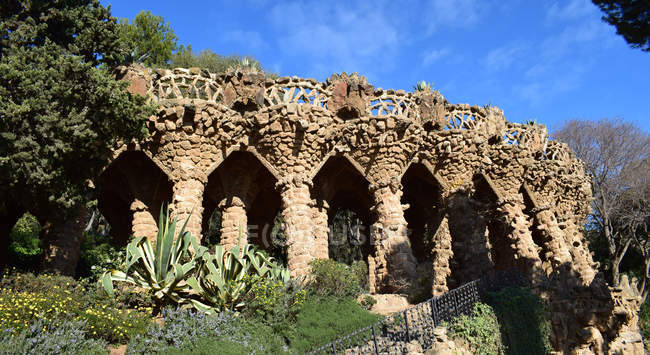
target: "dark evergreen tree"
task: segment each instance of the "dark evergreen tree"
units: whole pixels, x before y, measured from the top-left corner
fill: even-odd
[[[642,49],[644,51],[650,51],[650,0],[592,0],[605,14],[603,20],[616,27],[618,34],[624,37],[627,43],[633,47]]]
[[[0,241],[6,245],[11,227],[25,211],[33,212],[44,227],[44,233],[50,232],[46,244],[57,240],[64,233],[63,222],[71,220],[84,220],[79,214],[92,191],[90,182],[107,162],[109,151],[118,143],[146,137],[146,118],[153,113],[153,108],[147,105],[143,97],[126,92],[126,83],[116,81],[109,71],[124,59],[129,47],[121,40],[119,26],[108,10],[96,0],[5,0],[0,3],[0,172]]]

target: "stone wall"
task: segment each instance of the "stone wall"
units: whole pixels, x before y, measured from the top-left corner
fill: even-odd
[[[589,211],[591,195],[589,180],[581,164],[564,144],[549,140],[545,126],[510,123],[498,107],[449,103],[438,91],[408,92],[375,88],[358,75],[334,75],[325,82],[295,77],[267,78],[261,73],[236,71],[218,75],[197,69],[158,70],[123,68],[120,76],[130,80],[132,91],[145,94],[160,107],[157,114],[149,119],[150,139],[116,150],[116,163],[123,152],[142,151],[169,182],[172,194],[145,199],[137,188],[125,186],[126,213],[132,213],[132,232],[154,234],[148,215],[167,197],[176,216],[190,217],[189,230],[200,236],[203,222],[215,208],[221,210],[223,244],[247,242],[245,227],[254,211],[277,208],[284,219],[288,265],[292,276],[306,275],[311,260],[328,257],[328,224],[337,208],[350,208],[367,220],[371,290],[377,293],[402,292],[425,276],[431,282],[431,294],[439,294],[492,270],[518,267],[534,285],[534,291],[547,300],[552,315],[553,345],[557,351],[586,351],[605,353],[614,350],[638,350],[636,315],[639,300],[634,287],[609,288],[598,273],[580,229]],[[126,179],[143,179],[142,172],[121,170]],[[269,211],[268,216],[256,212],[255,220],[266,223],[277,211]],[[268,206],[255,201],[278,200]],[[430,265],[424,276],[421,265]],[[108,174],[103,181],[110,186]]]

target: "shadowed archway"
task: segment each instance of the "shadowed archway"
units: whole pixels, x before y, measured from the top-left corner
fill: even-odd
[[[124,151],[100,175],[98,181],[99,194],[98,199],[98,208],[110,224],[111,228],[110,234],[117,244],[126,244],[132,234],[154,238],[157,231],[156,224],[162,205],[171,201],[173,184],[165,173],[144,153],[140,151]]]
[[[246,237],[246,241],[257,245],[271,254],[281,258],[279,254],[283,254],[284,245],[277,245],[271,241],[271,233],[275,221],[280,209],[281,199],[275,188],[277,180],[255,155],[246,151],[234,151],[209,175],[204,195],[203,202],[204,211],[203,218],[203,230],[207,232],[208,237],[213,243],[217,242],[228,247],[232,247]],[[217,218],[219,225],[213,225]],[[211,218],[213,222],[212,227],[210,223]]]
[[[338,261],[349,263],[355,260],[362,260],[367,262],[368,256],[374,255],[374,247],[371,243],[370,237],[371,211],[373,204],[372,196],[369,192],[369,183],[347,158],[340,156],[331,156],[313,179],[313,191],[311,196],[315,196],[318,204],[325,207],[328,213],[329,237],[329,257]]]

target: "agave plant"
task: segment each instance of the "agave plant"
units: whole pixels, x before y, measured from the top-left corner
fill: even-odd
[[[414,87],[414,91],[431,91],[433,86],[433,83],[427,83],[427,82],[423,80],[418,82],[417,83]]]
[[[185,230],[189,217],[185,222],[176,238],[175,236],[177,219],[170,220],[168,208],[162,207],[160,213],[157,238],[154,247],[146,237],[137,237],[127,245],[126,254],[126,267],[124,271],[113,270],[104,274],[101,280],[106,292],[113,296],[113,281],[130,283],[146,290],[151,293],[156,304],[160,306],[170,302],[177,303],[187,302],[189,287],[185,280],[195,271],[197,260],[208,249],[199,245],[198,241],[190,232]]]
[[[275,263],[272,257],[268,256],[251,244],[237,245],[228,251],[221,245],[215,246],[215,253],[203,253],[199,258],[195,276],[190,277],[187,282],[195,293],[191,302],[196,309],[209,313],[215,313],[225,310],[232,310],[237,311],[246,305],[243,300],[250,290],[252,284],[261,278],[268,278],[285,282],[289,280],[289,273],[287,269]]]

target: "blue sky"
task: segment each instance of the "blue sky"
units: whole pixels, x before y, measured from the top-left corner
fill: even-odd
[[[650,53],[630,48],[621,37],[615,34],[615,28],[601,21],[601,11],[588,0],[535,1],[523,0],[331,1],[271,1],[265,0],[213,1],[142,1],[102,0],[103,5],[110,4],[114,17],[132,19],[140,10],[148,10],[169,22],[182,44],[191,44],[194,51],[209,48],[220,54],[253,55],[264,67],[283,75],[293,75],[324,80],[334,72],[357,72],[365,76],[376,87],[410,90],[419,79],[432,82],[450,102],[482,105],[490,103],[503,109],[508,120],[519,122],[534,118],[552,128],[571,118],[596,119],[605,117],[618,118],[635,123],[650,132]]]

